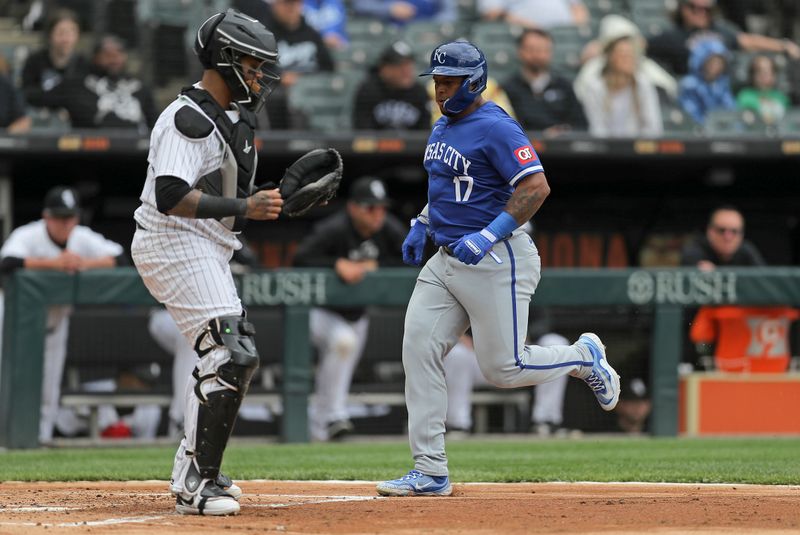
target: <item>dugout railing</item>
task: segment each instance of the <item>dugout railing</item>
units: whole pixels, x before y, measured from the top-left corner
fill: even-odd
[[[651,431],[656,436],[673,436],[678,434],[678,365],[681,357],[684,307],[714,304],[770,305],[777,304],[800,305],[800,268],[740,268],[702,272],[692,269],[620,270],[546,269],[534,299],[535,305],[550,306],[629,305],[652,308],[654,318],[650,367],[651,397],[653,404]],[[6,286],[2,361],[0,365],[0,446],[8,448],[31,448],[37,446],[46,309],[48,305],[151,305],[155,304],[133,268],[88,271],[77,275],[21,270],[8,279]],[[359,285],[347,286],[338,281],[332,271],[304,269],[253,272],[239,276],[237,280],[243,302],[249,307],[284,306],[283,382],[281,394],[284,410],[280,437],[287,442],[308,441],[307,403],[312,387],[311,349],[309,339],[308,314],[311,306],[323,304],[340,306],[361,305],[406,306],[417,273],[415,269],[393,268],[371,274]]]

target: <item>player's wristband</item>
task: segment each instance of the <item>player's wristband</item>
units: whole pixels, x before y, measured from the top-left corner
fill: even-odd
[[[481,231],[482,235],[493,243],[500,239],[510,235],[519,225],[514,218],[507,211],[502,211],[490,224]]]
[[[239,198],[231,198],[219,197],[207,194],[202,194],[199,201],[195,217],[199,219],[212,218],[216,219],[233,216],[241,216],[245,215],[247,208],[247,200]]]

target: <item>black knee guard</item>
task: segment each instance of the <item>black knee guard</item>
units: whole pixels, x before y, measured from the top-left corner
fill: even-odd
[[[217,477],[223,454],[232,430],[241,402],[249,387],[250,382],[259,365],[259,356],[252,337],[255,333],[254,326],[243,318],[236,316],[224,316],[211,321],[207,332],[216,343],[229,351],[230,359],[217,368],[214,378],[224,389],[214,391],[204,396],[200,388],[201,383],[211,378],[194,376],[197,380],[195,391],[201,402],[199,406],[196,436],[195,454],[201,477],[213,479]]]

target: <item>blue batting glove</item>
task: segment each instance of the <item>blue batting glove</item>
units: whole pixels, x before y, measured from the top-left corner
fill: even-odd
[[[452,251],[454,256],[467,265],[473,265],[478,264],[483,257],[491,250],[498,238],[490,232],[485,229],[482,231],[466,235],[449,245]]]
[[[402,254],[404,263],[415,266],[419,266],[422,261],[423,254],[427,233],[427,226],[415,218],[411,223],[411,228],[402,245]]]

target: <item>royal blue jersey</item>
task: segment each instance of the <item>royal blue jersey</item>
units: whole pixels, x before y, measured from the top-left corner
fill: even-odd
[[[443,116],[434,124],[424,156],[424,165],[429,177],[428,193],[429,227],[436,246],[448,245],[467,234],[480,231],[495,219],[505,207],[517,183],[526,176],[543,171],[539,158],[520,125],[501,108],[492,102],[488,102],[457,122]]]

